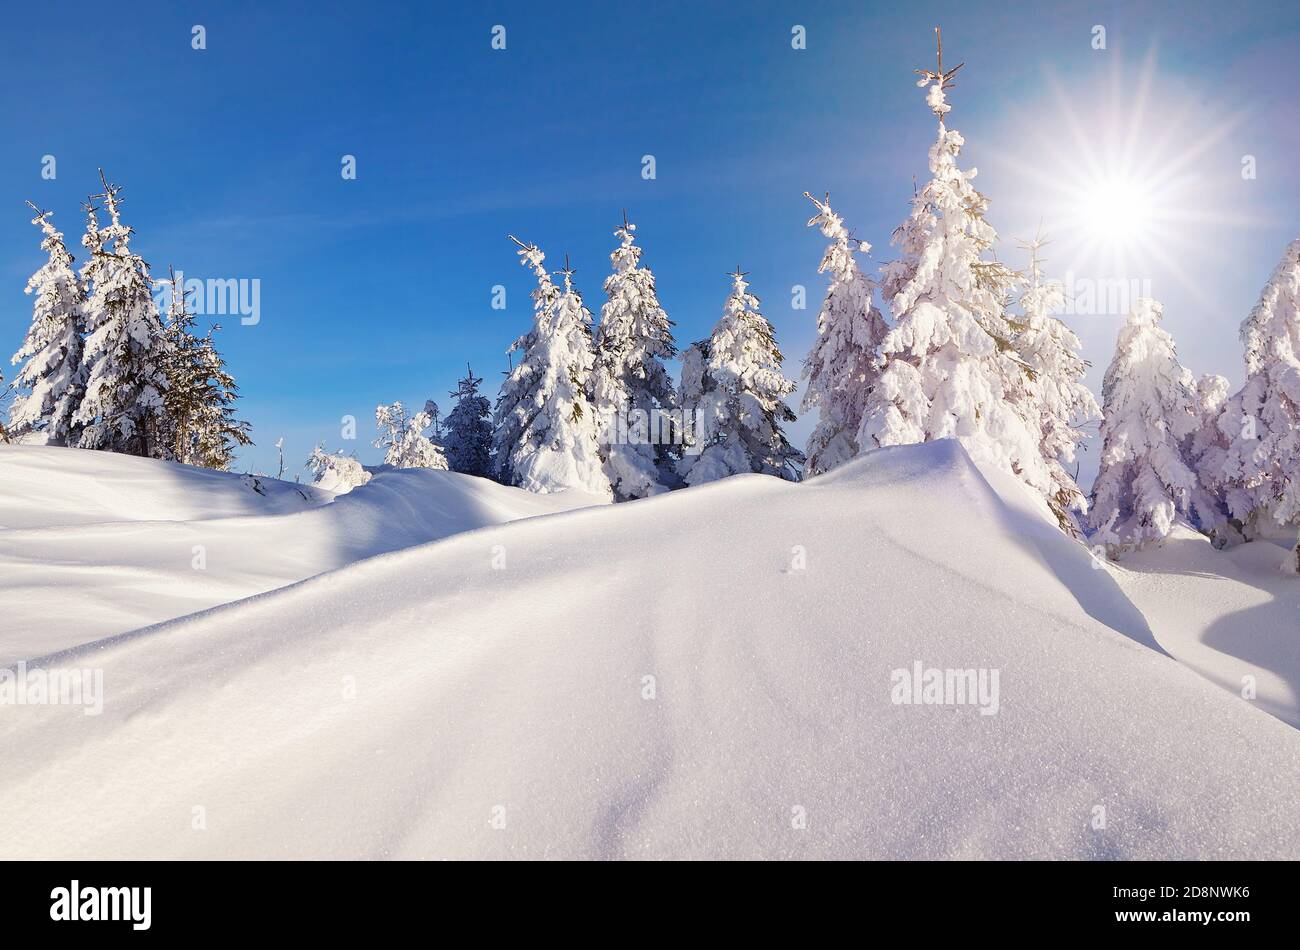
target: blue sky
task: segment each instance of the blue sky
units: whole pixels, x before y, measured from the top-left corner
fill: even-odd
[[[97,186],[100,165],[124,188],[124,215],[157,276],[173,263],[191,277],[261,280],[261,323],[250,327],[226,317],[219,339],[245,394],[241,405],[258,445],[242,456],[247,467],[274,469],[274,440],[283,435],[291,472],[319,440],[376,459],[369,443],[377,401],[446,399],[468,359],[494,396],[510,341],[529,326],[531,279],[516,263],[508,232],[539,243],[557,268],[568,252],[591,310],[598,313],[620,208],[628,208],[681,344],[705,336],[721,312],[730,269],[743,264],[774,325],[793,378],[811,342],[824,281],[816,274],[824,240],[804,225],[811,211],[802,191],[826,192],[860,237],[875,245],[866,266],[890,259],[889,235],[906,214],[914,176],[922,177],[935,126],[911,70],[933,63],[933,24],[943,25],[947,64],[964,60],[948,124],[965,134],[964,164],[978,166],[1007,262],[1024,264],[1010,237],[1029,235],[1041,218],[1057,239],[1048,270],[1108,275],[1078,253],[1069,219],[1091,151],[1104,156],[1117,127],[1127,128],[1145,180],[1176,164],[1183,215],[1128,257],[1126,276],[1149,281],[1190,369],[1242,378],[1237,328],[1298,225],[1300,198],[1295,90],[1300,84],[1300,14],[1292,3],[1217,4],[799,3],[609,5],[471,4],[172,3],[136,4],[123,16],[89,3],[14,6],[0,43],[0,350],[16,350],[31,313],[23,282],[43,260],[24,199],[51,209],[80,259],[81,200]],[[1121,315],[1074,316],[1098,389]],[[1150,80],[1146,111],[1133,119],[1144,63]],[[358,441],[340,440],[340,417],[358,417]],[[791,309],[791,286],[808,286],[809,309]],[[340,177],[342,155],[357,156],[357,180]],[[191,50],[192,25],[207,28],[207,50]],[[489,48],[493,25],[506,26],[507,49]],[[57,179],[41,179],[42,155],[57,157]],[[507,287],[507,310],[490,309],[495,284]],[[641,179],[642,155],[655,155],[657,179]],[[793,25],[806,27],[807,49],[791,49]],[[1093,26],[1105,25],[1107,49],[1093,49]],[[1256,177],[1242,179],[1242,156],[1255,156]],[[792,428],[802,442],[812,419]]]

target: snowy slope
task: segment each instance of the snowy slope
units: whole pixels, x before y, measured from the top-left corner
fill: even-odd
[[[1160,545],[1126,556],[1114,572],[1119,583],[1146,618],[1161,646],[1183,663],[1236,695],[1253,686],[1258,707],[1300,728],[1300,578],[1279,569],[1295,540],[1285,544],[1257,541],[1217,552],[1201,534],[1181,525]]]
[[[308,486],[261,478],[262,492],[253,491],[242,476],[123,455],[89,452],[77,449],[0,444],[0,530],[132,521],[183,521],[294,512],[329,501],[333,496]]]
[[[54,448],[0,446],[0,603],[0,663],[11,663],[267,591],[372,555],[444,537],[452,533],[596,502],[575,493],[544,497],[445,471],[379,469],[370,484],[339,497],[310,487],[113,454]]]
[[[1144,621],[1105,569],[974,468],[954,442],[882,450],[802,486],[750,475],[623,506],[591,508],[485,528],[373,558],[268,594],[46,658],[45,665],[102,668],[107,696],[102,716],[58,706],[9,707],[0,718],[0,856],[627,857],[1300,857],[1300,734],[1157,651]],[[996,716],[969,706],[892,704],[891,670],[930,666],[997,669],[1002,687]]]

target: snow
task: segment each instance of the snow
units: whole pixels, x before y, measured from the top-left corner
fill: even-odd
[[[593,406],[598,416],[600,446],[605,471],[616,499],[627,500],[663,493],[675,482],[668,446],[650,438],[647,430],[658,413],[675,409],[677,401],[671,377],[663,362],[678,355],[670,321],[658,301],[653,272],[640,265],[641,249],[634,243],[636,225],[625,221],[614,233],[621,245],[610,255],[613,272],[603,283],[607,298],[595,336],[595,356],[590,385]]]
[[[538,493],[573,491],[613,495],[600,456],[598,421],[586,389],[595,359],[590,328],[591,317],[572,281],[573,272],[566,263],[562,292],[543,265],[544,255],[535,245],[520,245],[520,263],[531,270],[539,281],[534,293],[534,328],[515,342],[509,352],[521,351],[521,357],[501,386],[494,413],[494,442],[498,473],[503,482]]]
[[[1257,706],[1300,729],[1300,582],[1280,569],[1289,547],[1266,539],[1216,552],[1207,539],[1184,524],[1177,526],[1160,546],[1126,556],[1115,573],[1118,582],[1148,620],[1160,644],[1179,661],[1234,694],[1241,695],[1248,676],[1254,679]]]
[[[378,468],[365,489],[338,496],[309,486],[219,472],[115,454],[69,449],[0,445],[0,602],[6,605],[0,620],[0,663],[10,663],[134,629],[267,591],[374,555],[483,526],[596,502],[579,494],[534,495],[476,478],[443,471]],[[202,548],[203,567],[195,568],[196,547]]]
[[[955,437],[977,461],[1014,473],[1056,507],[1064,524],[1069,517],[1056,500],[1060,485],[1044,453],[1040,396],[1029,383],[1032,373],[1011,347],[1016,331],[1006,306],[1020,278],[1003,264],[988,257],[998,235],[985,217],[990,201],[972,185],[978,169],[963,170],[957,165],[965,138],[944,126],[944,74],[926,72],[918,85],[931,84],[928,100],[939,121],[936,140],[929,153],[930,180],[913,196],[909,216],[892,235],[901,256],[883,266],[881,291],[894,319],[878,346],[879,380],[868,393],[855,442],[864,449]]]
[[[679,472],[688,485],[699,485],[740,473],[761,473],[794,480],[798,477],[802,454],[789,443],[780,423],[795,421],[795,413],[783,400],[798,387],[782,373],[783,358],[777,346],[772,325],[759,311],[760,300],[748,291],[748,284],[738,265],[723,312],[708,340],[693,344],[685,359],[681,397],[684,417],[697,421],[696,445],[679,460]]]
[[[1218,464],[1217,481],[1225,485],[1229,510],[1246,525],[1247,536],[1256,537],[1269,531],[1268,523],[1295,528],[1300,522],[1300,370],[1300,237],[1291,242],[1240,331],[1246,358],[1247,379],[1241,391],[1229,400],[1218,424],[1230,443]]]
[[[22,345],[12,358],[14,365],[22,363],[15,380],[20,392],[10,407],[10,432],[28,437],[39,436],[42,442],[59,444],[67,440],[72,431],[72,417],[82,394],[83,379],[81,362],[83,353],[82,329],[84,297],[63,237],[50,220],[51,212],[39,211],[32,223],[40,227],[44,235],[41,246],[48,256],[47,262],[29,278],[25,291],[34,296],[33,319]]]
[[[168,457],[170,450],[163,439],[168,423],[163,400],[168,388],[166,367],[171,351],[152,292],[153,283],[147,263],[129,247],[133,231],[121,222],[117,186],[105,183],[104,201],[112,223],[99,230],[93,203],[88,205],[88,230],[82,240],[90,255],[81,271],[82,282],[90,287],[84,310],[86,337],[84,343],[85,390],[72,421],[84,425],[79,445],[94,449],[108,449],[149,457]]]
[[[0,529],[34,528],[130,521],[183,521],[285,513],[328,501],[331,496],[307,486],[263,479],[270,486],[264,495],[248,490],[237,475],[123,455],[64,448],[0,445]]]
[[[1204,640],[1222,655],[1249,649],[1245,621],[1268,619],[1273,631],[1257,638],[1284,653],[1285,614],[1244,618],[1235,641],[1214,636],[1212,613],[1232,614],[1250,601],[1247,576],[1162,592],[1160,577],[1139,593],[1139,557],[1180,571],[1181,552],[1166,545],[1109,567],[1055,527],[1032,491],[1007,472],[978,469],[955,440],[877,450],[803,484],[750,474],[627,504],[554,511],[567,495],[532,495],[444,471],[387,470],[336,501],[277,484],[268,496],[245,497],[236,478],[94,452],[65,459],[44,448],[0,449],[5,585],[20,552],[60,576],[46,587],[6,591],[2,641],[13,656],[14,605],[37,600],[26,624],[90,597],[116,562],[159,573],[159,582],[134,588],[138,605],[212,583],[167,566],[167,543],[206,539],[210,576],[234,558],[249,575],[319,556],[296,583],[43,658],[43,666],[101,668],[106,696],[101,716],[55,705],[0,708],[0,857],[630,857],[1119,858],[1300,857],[1300,732],[1262,711],[1284,694],[1265,682],[1255,704],[1194,670],[1210,661],[1170,635],[1175,601],[1211,633]],[[998,714],[968,706],[893,704],[891,671],[925,667],[999,671]],[[90,524],[129,499],[89,502],[95,484],[127,485],[173,519]],[[47,527],[17,526],[23,494],[71,499]],[[194,518],[210,504],[226,517]]]
[[[853,254],[870,252],[870,244],[855,240],[839,215],[832,210],[828,198],[823,202],[804,192],[819,212],[808,221],[808,227],[817,226],[824,236],[831,239],[817,270],[829,275],[830,284],[817,319],[817,339],[804,362],[802,376],[809,381],[802,401],[802,411],[819,410],[819,420],[807,444],[805,473],[806,477],[828,471],[860,454],[857,431],[866,408],[867,393],[876,385],[880,370],[874,356],[889,328],[873,302],[876,284],[861,271]]]
[[[1192,374],[1178,361],[1172,336],[1161,326],[1163,307],[1157,300],[1140,298],[1120,331],[1116,351],[1104,377],[1104,416],[1100,432],[1102,447],[1099,473],[1093,487],[1093,506],[1090,513],[1096,541],[1114,550],[1138,547],[1167,536],[1180,516],[1189,516],[1194,507],[1203,512],[1214,507],[1210,500],[1197,504],[1204,496],[1185,449],[1199,428],[1196,387]]]
[[[1077,468],[1077,447],[1085,440],[1084,425],[1101,417],[1101,408],[1083,380],[1089,366],[1080,354],[1082,346],[1079,337],[1054,314],[1064,308],[1064,291],[1062,283],[1044,278],[1040,253],[1047,242],[1040,231],[1032,241],[1019,243],[1030,253],[1029,274],[1024,292],[1020,296],[1021,319],[1014,344],[1034,375],[1029,384],[1030,398],[1024,402],[1027,423],[1038,436],[1040,450],[1053,483],[1047,499],[1063,528],[1081,536],[1081,516],[1087,512],[1087,499],[1066,466]]]
[[[384,463],[399,468],[425,468],[446,471],[449,467],[442,448],[425,434],[434,424],[439,412],[437,404],[427,399],[423,409],[411,415],[400,402],[377,406],[375,416],[380,435],[373,443],[374,447],[386,449]]]

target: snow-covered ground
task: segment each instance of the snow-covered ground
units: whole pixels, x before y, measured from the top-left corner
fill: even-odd
[[[976,469],[955,442],[882,449],[804,485],[747,475],[630,504],[589,507],[442,473],[390,471],[336,500],[278,483],[255,496],[240,479],[103,454],[0,448],[0,651],[34,660],[48,621],[65,644],[129,629],[40,660],[41,667],[102,669],[105,701],[100,716],[64,706],[0,706],[0,856],[183,857],[1300,857],[1300,733],[1277,717],[1296,720],[1295,579],[1267,573],[1268,547],[1220,553],[1187,537],[1108,569],[1045,520],[1016,480]],[[979,704],[900,704],[895,671],[922,668],[985,671],[998,688]],[[1240,698],[1242,669],[1257,671],[1259,700]],[[58,501],[47,522],[17,495]],[[207,545],[207,572],[189,567],[193,544]],[[131,491],[153,499],[141,517]]]
[[[304,485],[242,476],[124,456],[68,449],[0,446],[0,603],[6,604],[0,623],[0,664],[12,663],[267,591],[375,555],[480,527],[597,502],[575,494],[540,496],[446,471],[380,469],[364,491],[339,496]]]
[[[1162,545],[1127,556],[1114,572],[1122,588],[1147,619],[1160,645],[1183,663],[1236,695],[1254,689],[1257,706],[1300,728],[1300,579],[1279,569],[1291,546],[1262,540],[1216,552],[1205,537],[1182,525]]]

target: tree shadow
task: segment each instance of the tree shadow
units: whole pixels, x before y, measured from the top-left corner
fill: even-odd
[[[1179,650],[1180,661],[1204,677],[1240,697],[1243,691],[1242,677],[1266,672],[1284,683],[1290,695],[1289,701],[1261,688],[1253,704],[1286,722],[1300,727],[1297,701],[1300,697],[1300,580],[1280,570],[1288,547],[1268,540],[1256,540],[1222,551],[1190,531],[1172,536],[1159,546],[1134,554],[1123,563],[1137,575],[1196,578],[1195,606],[1215,618],[1194,630],[1196,643],[1230,661],[1227,665],[1207,661],[1190,652]],[[1228,610],[1228,603],[1241,604],[1241,591],[1226,588],[1246,588],[1266,596],[1268,601]]]
[[[1280,582],[1290,581],[1295,589],[1275,589],[1257,584],[1253,585],[1271,595],[1271,601],[1223,616],[1209,626],[1201,638],[1202,644],[1243,662],[1241,676],[1252,675],[1262,670],[1269,672],[1285,682],[1291,694],[1291,706],[1286,708],[1259,696],[1255,701],[1261,708],[1294,726],[1300,727],[1300,716],[1295,709],[1300,698],[1300,581],[1279,573]],[[1244,684],[1239,680],[1222,685],[1239,693]],[[1284,552],[1278,547],[1279,562]]]
[[[1083,543],[1066,535],[1059,526],[1048,521],[1035,507],[1036,501],[1029,496],[1030,490],[1014,477],[998,472],[986,473],[966,459],[969,470],[1001,502],[993,507],[1007,530],[1008,535],[1019,546],[1042,561],[1086,614],[1100,623],[1140,644],[1166,656],[1171,656],[1160,644],[1142,612],[1131,600],[1108,569]]]
[[[1106,567],[1080,543],[1067,537],[1056,528],[1043,522],[1033,524],[1030,516],[1021,516],[1017,542],[1037,553],[1088,615],[1104,625],[1165,656],[1171,656],[1158,641],[1145,616],[1130,599]]]

